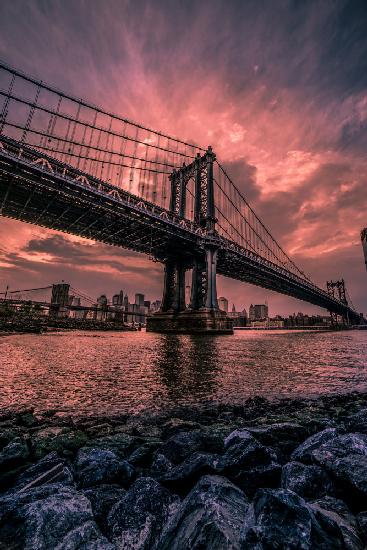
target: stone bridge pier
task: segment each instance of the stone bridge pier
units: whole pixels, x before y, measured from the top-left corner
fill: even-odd
[[[178,251],[171,252],[164,260],[164,285],[161,309],[147,318],[147,331],[166,333],[175,333],[232,334],[233,330],[232,322],[218,306],[216,285],[218,244],[215,226],[214,190],[213,181],[213,163],[216,158],[210,147],[203,156],[198,155],[193,163],[173,172],[171,176],[171,193],[170,210],[185,218],[186,202],[186,190],[188,182],[193,178],[195,185],[195,207],[194,216],[195,222],[205,229],[201,252],[184,256]],[[185,291],[186,273],[187,269],[191,269],[191,295],[189,304],[185,304]]]

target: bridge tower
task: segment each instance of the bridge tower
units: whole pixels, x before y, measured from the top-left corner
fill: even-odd
[[[337,299],[344,304],[348,306],[348,301],[346,296],[346,292],[345,283],[344,279],[336,281],[327,281],[327,291],[330,296]],[[334,325],[338,325],[338,314],[336,313],[330,312],[332,323]],[[344,326],[345,325],[349,325],[350,321],[348,317],[342,316]]]
[[[173,243],[163,260],[164,266],[164,286],[161,310],[147,318],[147,331],[158,332],[193,333],[233,333],[232,321],[218,307],[216,283],[218,250],[220,246],[218,234],[215,227],[216,222],[215,213],[213,164],[216,157],[210,146],[204,155],[198,154],[193,162],[173,171],[170,177],[171,188],[170,203],[170,210],[182,218],[186,217],[186,203],[187,187],[190,180],[194,181],[194,221],[202,230],[202,239],[199,251],[195,250],[183,256]],[[190,304],[185,304],[185,274],[188,269],[192,269],[192,274]]]
[[[70,285],[66,283],[62,283],[58,284],[53,284],[52,287],[51,301],[50,310],[50,315],[56,317],[64,317],[68,315],[69,293]]]

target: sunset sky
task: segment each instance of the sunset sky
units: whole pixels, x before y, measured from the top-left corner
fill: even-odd
[[[211,145],[257,213],[293,259],[319,285],[324,287],[327,279],[345,278],[353,302],[359,311],[367,312],[367,279],[359,233],[367,224],[367,1],[279,1],[243,0],[161,1],[31,0],[1,0],[0,5],[0,57],[11,65],[69,92],[136,121],[203,146]],[[93,297],[103,292],[110,296],[121,289],[131,294],[142,290],[149,299],[161,298],[162,268],[144,256],[0,217],[0,292],[9,283],[12,289],[42,286],[63,279]],[[269,300],[270,313],[320,312],[316,307],[242,283],[219,278],[219,292],[241,309],[253,302]]]

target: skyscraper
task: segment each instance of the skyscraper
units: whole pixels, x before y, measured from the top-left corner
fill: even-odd
[[[115,306],[123,306],[124,294],[122,290],[118,293],[120,294],[115,294],[112,299],[112,304]]]
[[[219,309],[228,313],[228,300],[224,297],[219,297],[218,301]]]
[[[144,294],[136,293],[135,296],[135,305],[144,307]]]

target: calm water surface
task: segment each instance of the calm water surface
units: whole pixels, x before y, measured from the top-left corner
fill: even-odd
[[[81,332],[7,336],[0,337],[0,408],[11,406],[33,406],[39,411],[51,409],[80,414],[110,414],[164,409],[173,405],[199,404],[205,402],[240,403],[249,396],[259,395],[270,398],[286,396],[312,396],[325,393],[346,392],[354,390],[367,391],[367,331],[332,332],[248,331],[237,331],[234,336],[219,336],[215,337],[160,335],[142,332],[120,333]]]

